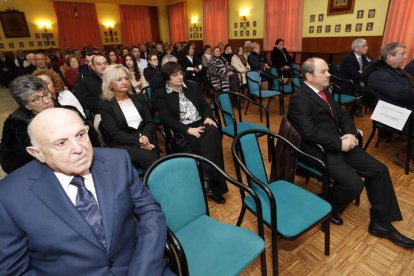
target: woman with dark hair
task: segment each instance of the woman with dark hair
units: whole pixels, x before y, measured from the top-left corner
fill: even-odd
[[[203,47],[203,51],[204,55],[203,53],[201,60],[202,58],[202,64],[203,68],[207,69],[208,65],[209,60],[210,62],[211,56],[211,47],[210,45],[206,45]]]
[[[65,63],[68,69],[67,70],[66,69],[64,74],[69,90],[71,90],[75,87],[76,81],[76,79],[79,75],[79,70],[80,60],[79,56],[73,54],[69,54],[65,59]]]
[[[185,72],[186,79],[198,82],[202,81],[201,80],[201,74],[200,72],[202,68],[201,61],[195,54],[194,56],[195,48],[189,45],[187,45],[183,48],[182,53],[183,54],[179,56],[178,62],[183,68]]]
[[[107,53],[106,59],[107,59],[109,65],[114,64],[123,64],[122,60],[120,56],[117,51],[113,50],[109,50]]]
[[[235,73],[237,72],[235,68],[223,57],[222,57],[220,49],[217,45],[213,49],[213,55],[208,65],[208,76],[213,87],[218,91],[225,91],[225,92],[230,90],[236,92],[238,91],[239,87],[238,77]]]
[[[236,70],[241,73],[239,76],[239,81],[243,82],[242,83],[242,84],[246,84],[246,74],[250,69],[250,67],[244,55],[244,51],[243,47],[239,47],[236,54],[232,56],[231,63],[232,66],[235,67]],[[241,80],[240,78],[241,76]]]
[[[222,144],[221,137],[214,120],[212,111],[209,105],[205,100],[197,85],[190,82],[184,83],[183,69],[177,62],[168,62],[163,65],[161,71],[166,81],[164,87],[155,93],[156,97],[155,102],[164,126],[173,132],[172,144],[177,146],[182,151],[188,151],[202,156],[208,159],[223,169],[222,148]],[[204,179],[207,195],[216,202],[221,204],[226,203],[223,194],[228,191],[225,179],[217,174],[213,169],[207,166],[203,166]]]
[[[147,57],[148,66],[145,68],[143,73],[146,81],[150,84],[151,84],[152,77],[159,72],[159,62],[156,54],[152,53],[150,54],[148,54]]]
[[[293,76],[293,71],[292,67],[293,59],[289,54],[284,46],[284,40],[279,38],[275,41],[275,46],[271,52],[271,58],[272,66],[277,68],[280,75],[283,72],[284,77],[289,77]]]
[[[134,166],[141,168],[145,170],[155,161],[159,158],[159,152],[158,147],[155,142],[154,134],[156,125],[153,120],[151,112],[142,94],[131,93],[132,89],[129,70],[121,65],[109,65],[104,72],[102,80],[102,92],[101,97],[102,101],[99,105],[99,109],[101,113],[105,141],[110,147],[126,149],[130,155]]]
[[[227,61],[227,62],[231,64],[231,61],[233,54],[232,46],[230,44],[226,44],[224,48],[224,51],[222,55]]]
[[[131,54],[127,54],[124,58],[124,65],[129,71],[132,77],[131,78],[131,83],[136,93],[140,93],[142,89],[148,86],[148,82],[145,79],[143,75],[140,71],[137,64],[136,60]]]
[[[19,106],[14,112],[10,114],[4,122],[0,147],[0,161],[2,169],[7,173],[11,172],[34,159],[31,155],[27,153],[26,148],[31,145],[30,139],[27,132],[28,123],[39,113],[46,109],[54,107],[52,96],[45,83],[38,77],[30,75],[24,75],[15,79],[10,85],[10,93]]]

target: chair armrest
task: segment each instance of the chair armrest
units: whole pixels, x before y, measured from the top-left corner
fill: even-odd
[[[185,276],[189,276],[188,262],[185,253],[181,244],[178,239],[173,232],[168,227],[167,230],[167,234],[166,253],[171,269],[178,275]],[[177,261],[178,258],[178,263]]]

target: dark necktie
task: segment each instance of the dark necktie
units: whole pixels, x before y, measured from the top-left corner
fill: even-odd
[[[102,224],[102,217],[97,203],[91,192],[85,187],[84,181],[83,177],[75,176],[70,183],[78,188],[78,191],[76,199],[76,207],[79,212],[90,226],[104,247],[106,247],[106,243],[105,236]]]
[[[331,115],[334,116],[331,106],[324,91],[322,90],[323,91],[319,91],[318,93],[324,101],[324,103],[325,101],[327,105],[328,104]]]

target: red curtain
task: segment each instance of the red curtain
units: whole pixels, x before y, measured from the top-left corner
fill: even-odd
[[[383,36],[382,46],[383,46],[391,42],[400,42],[404,43],[407,47],[407,61],[413,60],[414,56],[414,33],[413,29],[414,23],[414,1],[409,1],[391,0],[388,12],[384,35]]]
[[[137,44],[149,42],[153,40],[152,36],[151,27],[150,15],[149,8],[144,6],[120,5],[120,10],[121,24],[123,39],[123,45],[131,46]]]
[[[81,50],[85,46],[91,45],[97,47],[98,49],[102,49],[102,43],[95,5],[91,3],[75,3],[77,4],[66,2],[54,2],[54,6],[57,19],[59,42],[59,46],[62,50],[68,48]]]
[[[188,25],[187,27],[186,7],[185,2],[167,6],[168,10],[169,23],[171,43],[174,43],[178,41],[184,41],[188,40],[187,37],[187,31]]]
[[[276,39],[280,38],[284,39],[286,47],[289,51],[301,51],[302,47],[303,9],[303,0],[265,0],[265,22],[264,41],[263,50],[270,50],[274,47]]]
[[[220,42],[227,44],[228,42],[228,0],[203,0],[203,12],[204,40],[204,44],[216,45]]]

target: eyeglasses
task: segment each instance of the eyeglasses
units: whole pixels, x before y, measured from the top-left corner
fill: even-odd
[[[182,72],[176,72],[178,73],[174,73],[169,76],[175,78],[182,77],[184,76]]]
[[[45,99],[50,100],[52,96],[51,92],[50,91],[46,89],[43,93],[43,95],[41,96],[36,96],[30,101],[33,102],[38,105],[43,104],[41,103],[45,103]]]

